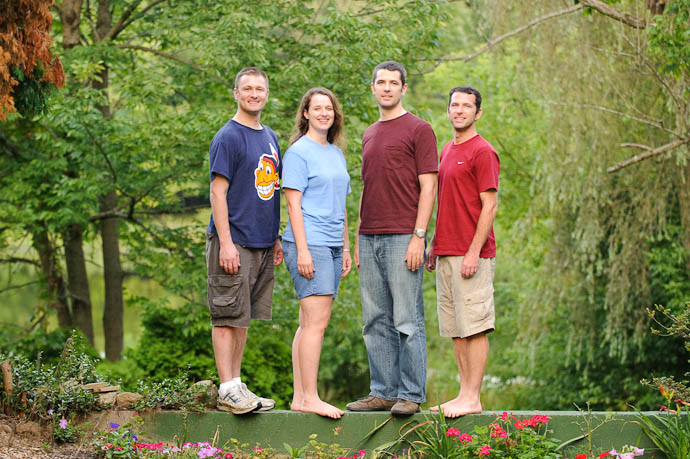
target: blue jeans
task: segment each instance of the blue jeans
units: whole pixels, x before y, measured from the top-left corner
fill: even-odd
[[[426,364],[426,345],[422,288],[423,266],[414,272],[407,268],[405,257],[412,235],[402,234],[384,234],[380,235],[359,235],[360,284],[364,324],[363,335],[367,350],[370,369],[370,394],[386,400],[402,399],[420,403],[425,402]]]

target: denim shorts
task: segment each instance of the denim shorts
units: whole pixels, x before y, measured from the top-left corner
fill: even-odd
[[[312,257],[315,271],[312,279],[307,279],[299,273],[297,263],[297,248],[295,242],[284,241],[283,245],[284,257],[285,263],[291,275],[293,283],[299,299],[315,295],[330,295],[336,297],[340,280],[340,276],[342,269],[342,247],[314,246],[307,246]]]

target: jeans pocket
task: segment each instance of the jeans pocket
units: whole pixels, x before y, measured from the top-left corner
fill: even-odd
[[[486,319],[491,314],[491,307],[494,290],[493,286],[488,286],[477,290],[469,294],[465,295],[464,302],[466,307],[474,320],[479,321]]]
[[[241,315],[241,305],[239,299],[241,288],[242,278],[238,275],[213,275],[209,277],[209,305],[210,313],[213,318],[235,318]]]

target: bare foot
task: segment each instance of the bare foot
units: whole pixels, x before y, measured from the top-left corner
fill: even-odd
[[[291,401],[290,409],[293,411],[302,411],[302,407],[304,403],[303,399],[301,400],[299,400],[295,398],[294,397],[292,403]]]
[[[301,408],[297,411],[309,412],[317,414],[335,419],[339,419],[344,413],[343,411],[329,404],[318,399],[312,401],[305,399],[302,404]]]
[[[479,400],[471,401],[458,397],[441,405],[441,409],[445,417],[450,418],[454,418],[471,414],[480,414],[482,411],[482,407]],[[438,411],[438,407],[432,407],[431,411]]]

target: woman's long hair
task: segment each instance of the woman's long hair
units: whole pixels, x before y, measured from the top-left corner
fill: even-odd
[[[344,127],[343,113],[337,97],[328,89],[321,87],[315,87],[308,90],[301,99],[301,102],[296,114],[295,123],[293,130],[293,134],[290,140],[290,145],[306,134],[309,128],[309,122],[304,116],[305,110],[308,111],[312,97],[316,94],[321,94],[330,98],[334,111],[334,121],[327,134],[327,141],[332,144],[336,144],[344,152],[345,148]]]

